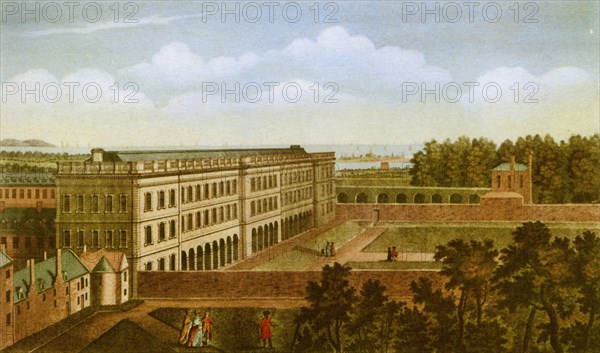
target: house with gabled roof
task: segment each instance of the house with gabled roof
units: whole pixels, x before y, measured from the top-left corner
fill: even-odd
[[[59,249],[56,256],[37,263],[32,259],[27,262],[27,266],[14,274],[13,284],[14,322],[14,342],[43,329],[91,305],[90,290],[90,272],[72,251]]]
[[[93,252],[85,252],[81,253],[80,258],[89,271],[91,279],[91,291],[92,305],[117,305],[128,301],[129,297],[128,282],[129,284],[129,264],[124,253],[101,249]]]

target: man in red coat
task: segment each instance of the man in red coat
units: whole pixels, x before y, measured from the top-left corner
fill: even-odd
[[[266,347],[268,340],[268,344],[269,348],[273,348],[271,338],[272,340],[272,333],[271,326],[273,325],[272,321],[269,316],[270,315],[269,311],[264,311],[263,314],[264,317],[259,325],[260,333],[260,339],[261,339],[263,343],[263,347]]]

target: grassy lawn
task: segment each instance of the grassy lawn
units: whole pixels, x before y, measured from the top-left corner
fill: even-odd
[[[355,222],[346,222],[319,235],[315,238],[302,244],[270,261],[256,267],[252,270],[267,271],[277,270],[284,271],[288,271],[303,270],[309,267],[320,259],[320,249],[324,247],[327,241],[334,242],[337,249],[346,243],[362,232],[363,228]]]
[[[459,238],[467,240],[477,240],[492,239],[498,248],[503,248],[512,242],[512,232],[523,223],[499,222],[483,222],[481,223],[453,223],[439,224],[434,223],[388,224],[388,229],[380,236],[363,250],[369,252],[385,252],[389,246],[396,246],[400,252],[435,252],[435,246],[444,244],[453,239]],[[600,229],[600,224],[568,223],[547,224],[553,235],[573,238],[586,230],[591,230],[598,233]]]
[[[346,265],[351,267],[352,269],[361,270],[371,270],[375,269],[390,270],[440,270],[442,267],[442,263],[438,262],[416,261],[397,261],[393,262],[381,261],[375,261],[373,262],[348,262]]]
[[[258,325],[263,317],[262,312],[269,309],[274,325],[272,342],[275,349],[267,350],[275,353],[288,352],[293,336],[295,327],[293,319],[297,309],[251,308],[214,308],[209,310],[212,316],[214,333],[212,343],[217,348],[226,352],[259,352],[264,351],[258,338]],[[151,316],[179,330],[181,327],[185,311],[177,308],[161,308],[150,313]],[[173,341],[177,342],[178,338],[173,336]],[[201,308],[202,314],[206,308]],[[202,347],[197,349],[202,351]]]

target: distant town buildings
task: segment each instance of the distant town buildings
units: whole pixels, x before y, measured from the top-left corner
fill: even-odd
[[[25,267],[27,259],[43,260],[45,252],[54,255],[56,247],[54,222],[56,214],[56,198],[55,177],[50,173],[0,173],[0,245],[4,246],[5,252],[12,260],[15,270]]]

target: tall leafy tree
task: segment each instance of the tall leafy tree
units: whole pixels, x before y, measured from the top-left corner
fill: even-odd
[[[343,266],[336,262],[333,266],[327,265],[323,267],[320,282],[310,281],[306,288],[307,295],[306,298],[309,304],[309,308],[303,308],[299,315],[298,322],[307,324],[310,328],[311,335],[318,336],[312,340],[315,341],[324,336],[331,347],[336,353],[342,352],[344,345],[344,332],[345,326],[349,321],[353,305],[358,299],[355,293],[355,289],[349,285],[348,277],[351,268]]]
[[[483,309],[490,293],[492,276],[497,264],[495,259],[498,253],[494,246],[493,241],[487,239],[483,242],[474,240],[467,242],[461,239],[455,239],[446,244],[437,247],[434,257],[435,261],[442,261],[444,265],[440,273],[448,277],[445,289],[456,290],[460,293],[460,297],[457,308],[458,328],[458,335],[456,340],[457,348],[464,349],[464,342],[463,342],[468,304],[470,300],[475,300],[476,321],[477,325],[482,325]]]
[[[495,273],[497,288],[503,295],[502,305],[514,310],[519,306],[531,309],[526,329],[522,352],[527,352],[531,338],[536,311],[542,311],[546,315],[547,323],[543,328],[544,335],[549,337],[550,343],[555,353],[563,353],[564,349],[560,339],[561,317],[567,317],[573,310],[572,299],[576,297],[569,289],[570,272],[569,267],[569,261],[573,254],[567,239],[561,238],[552,239],[549,229],[541,222],[528,222],[517,228],[513,234],[514,243],[501,251],[500,264]]]

